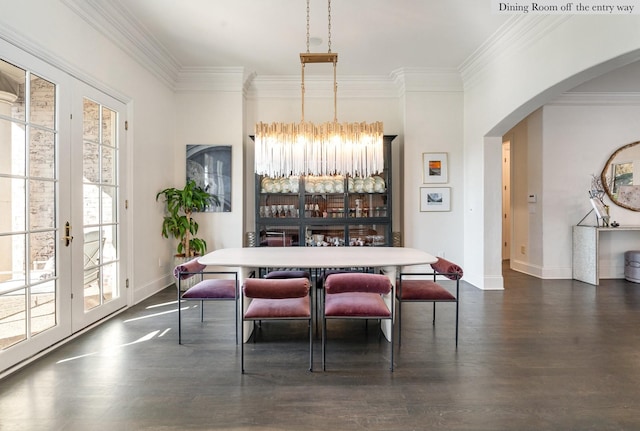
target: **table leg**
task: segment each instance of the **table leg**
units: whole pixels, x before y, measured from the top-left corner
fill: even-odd
[[[251,336],[253,331],[254,326],[252,321],[245,322],[243,319],[244,314],[247,309],[250,302],[250,298],[245,297],[243,301],[238,301],[236,305],[239,309],[239,324],[244,326],[243,331],[243,338],[242,342],[246,343]],[[244,295],[243,290],[244,281],[251,276],[254,269],[246,267],[240,267],[238,270],[238,276],[239,288],[240,290],[239,295]],[[242,304],[244,304],[244,309],[241,308]],[[256,268],[256,276],[258,276]]]
[[[381,321],[381,328],[385,337],[389,342],[392,338],[391,336],[393,329],[393,321],[395,318],[394,308],[395,306],[395,289],[397,269],[395,266],[381,267],[380,271],[389,278],[392,286],[392,289],[390,294],[384,296],[385,303],[387,304],[392,312],[393,320],[386,319]]]

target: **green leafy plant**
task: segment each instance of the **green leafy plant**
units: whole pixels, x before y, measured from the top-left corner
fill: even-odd
[[[163,220],[162,229],[162,236],[166,238],[174,237],[179,240],[177,247],[177,255],[191,257],[204,254],[207,248],[206,241],[196,237],[199,228],[198,224],[192,217],[192,212],[200,212],[212,205],[219,205],[218,198],[209,194],[192,180],[189,180],[183,189],[167,188],[156,194],[156,202],[162,197],[166,207],[166,214]]]

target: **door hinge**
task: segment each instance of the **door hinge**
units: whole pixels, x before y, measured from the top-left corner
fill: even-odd
[[[125,200],[125,209],[128,209],[128,200]]]
[[[71,294],[71,299],[75,298],[74,297],[74,295],[72,292]]]
[[[128,290],[129,286],[129,279],[127,278],[125,284],[125,286]]]
[[[124,125],[125,123],[125,130],[128,130],[128,121],[125,121]]]

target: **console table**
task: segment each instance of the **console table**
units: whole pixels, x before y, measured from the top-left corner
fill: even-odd
[[[600,236],[609,234],[612,232],[627,232],[640,231],[640,226],[608,227],[582,226],[578,225],[573,227],[573,244],[572,275],[573,279],[596,285],[599,285],[599,265],[600,243]]]

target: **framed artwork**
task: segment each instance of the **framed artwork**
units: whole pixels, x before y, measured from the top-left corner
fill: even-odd
[[[191,145],[187,145],[186,154],[186,173],[187,181],[194,180],[198,186],[206,190],[209,194],[217,197],[221,205],[215,206],[210,206],[206,212],[231,212],[231,146]]]
[[[423,183],[448,183],[448,172],[447,153],[422,153],[423,173]]]
[[[451,211],[451,187],[420,187],[420,212],[434,212]]]

